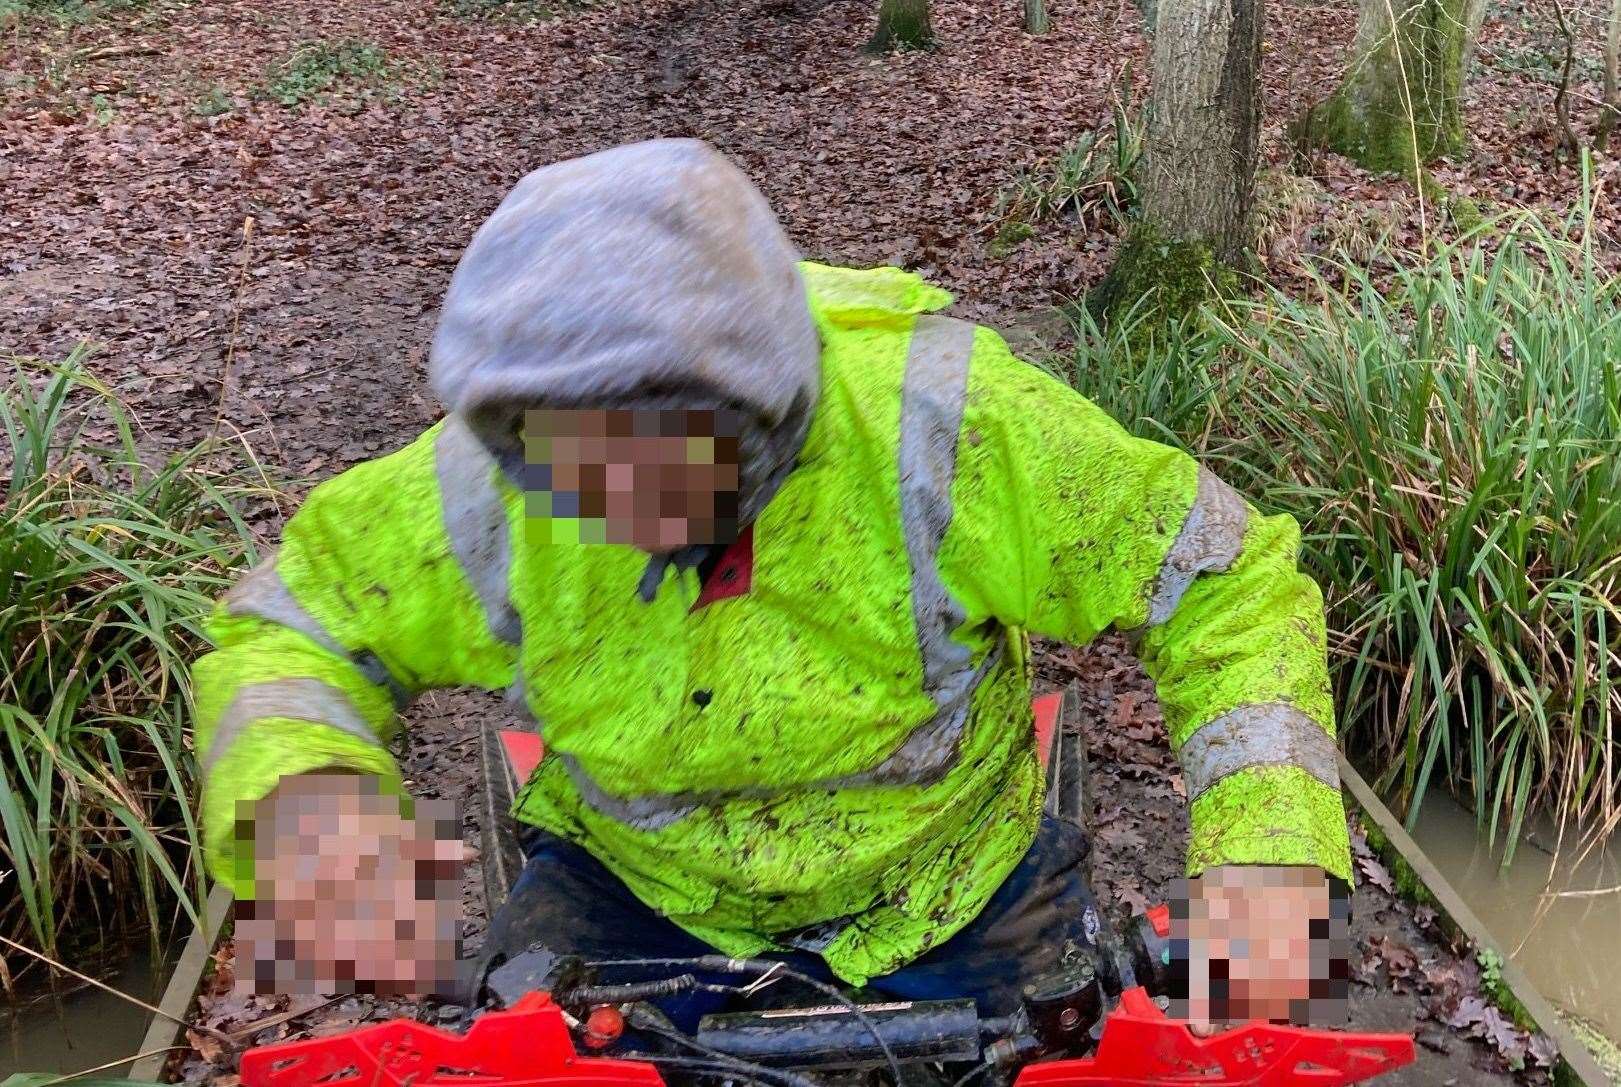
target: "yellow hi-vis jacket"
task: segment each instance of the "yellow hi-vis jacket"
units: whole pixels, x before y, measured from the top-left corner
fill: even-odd
[[[1083,644],[1108,628],[1131,632],[1157,686],[1191,805],[1190,874],[1218,864],[1312,865],[1349,880],[1349,847],[1337,781],[1322,602],[1315,584],[1297,570],[1298,526],[1286,516],[1265,517],[1185,453],[1131,436],[1088,400],[1013,356],[993,330],[934,315],[950,297],[900,269],[855,270],[802,266],[823,348],[820,397],[795,466],[753,524],[749,591],[697,607],[697,574],[671,570],[650,604],[634,593],[647,557],[625,546],[558,543],[556,528],[525,516],[523,499],[454,415],[399,452],[355,467],[318,487],[287,527],[279,553],[231,592],[212,623],[217,648],[197,665],[207,842],[215,872],[251,896],[251,856],[232,831],[240,803],[267,795],[281,776],[335,765],[399,781],[384,745],[406,700],[426,689],[462,685],[509,690],[538,720],[548,754],[518,798],[515,816],[585,846],[647,903],[725,953],[745,957],[773,947],[781,934],[835,920],[836,934],[820,953],[850,983],[888,972],[949,937],[973,918],[1030,845],[1044,798],[1030,721],[1029,635]]]

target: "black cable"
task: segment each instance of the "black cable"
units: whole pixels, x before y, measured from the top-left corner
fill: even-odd
[[[863,1025],[874,1038],[889,1064],[895,1083],[899,1085],[902,1079],[900,1064],[876,1025],[856,1003],[835,987],[822,982],[802,972],[781,966],[779,972],[821,992],[850,1009],[855,1018]]]
[[[790,1070],[776,1069],[737,1057],[653,1021],[650,1015],[640,1014],[633,1008],[627,1018],[627,1023],[633,1028],[662,1037],[742,1070],[761,1075],[777,1076],[790,1087],[820,1087],[816,1081]]]
[[[601,1004],[622,1004],[692,991],[715,992],[734,994],[745,991],[737,987],[717,985],[701,982],[691,973],[656,981],[614,985],[583,986],[554,992],[554,999],[560,1003]]]
[[[798,981],[828,996],[849,1010],[874,1038],[887,1061],[898,1085],[902,1077],[900,1064],[875,1024],[856,1003],[836,988],[778,961],[754,959],[735,959],[719,955],[697,957],[602,960],[587,963],[587,967],[628,966],[686,966],[726,973],[759,974],[777,973]]]
[[[672,1068],[726,1074],[768,1087],[783,1087],[788,1082],[780,1071],[742,1062],[711,1060],[631,1051],[616,1055],[616,1059],[640,1061]]]

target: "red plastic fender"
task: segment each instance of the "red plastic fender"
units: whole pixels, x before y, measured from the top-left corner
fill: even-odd
[[[1259,1020],[1206,1037],[1195,1036],[1184,1022],[1167,1018],[1140,986],[1123,992],[1119,1006],[1108,1014],[1096,1054],[1089,1058],[1032,1064],[1021,1070],[1013,1087],[1315,1087],[1344,1087],[1404,1066],[1415,1059],[1413,1038],[1400,1034],[1355,1033],[1276,1025]]]
[[[245,1087],[340,1087],[357,1083],[366,1087],[580,1087],[664,1087],[662,1078],[653,1064],[579,1055],[573,1046],[562,1010],[543,992],[527,994],[507,1010],[487,1013],[476,1020],[465,1034],[456,1034],[407,1019],[399,1019],[329,1037],[258,1047],[243,1053],[239,1075]]]

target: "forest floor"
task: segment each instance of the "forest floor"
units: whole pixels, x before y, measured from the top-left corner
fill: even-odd
[[[572,7],[535,20],[479,17],[480,0],[345,0],[293,5],[266,0],[36,0],[22,7],[0,3],[0,352],[59,360],[82,341],[98,345],[91,368],[125,392],[155,449],[194,441],[220,423],[243,437],[296,494],[310,482],[401,445],[438,416],[423,370],[439,297],[470,234],[523,172],[558,159],[649,136],[700,136],[734,156],[761,186],[807,257],[846,264],[902,263],[955,291],[959,314],[998,325],[1026,352],[1060,347],[1064,332],[1044,314],[1094,285],[1109,265],[1117,225],[1105,216],[1059,221],[1012,245],[997,245],[998,199],[1019,171],[1051,160],[1077,133],[1106,124],[1116,100],[1140,101],[1147,61],[1136,9],[1123,0],[1052,5],[1055,31],[1036,39],[1017,29],[1016,4],[936,0],[940,51],[874,58],[862,52],[873,6],[863,0],[651,0]],[[1354,4],[1297,1],[1274,4],[1267,29],[1260,259],[1274,281],[1299,281],[1303,257],[1341,246],[1366,252],[1386,233],[1407,246],[1454,229],[1448,210],[1468,196],[1487,212],[1522,206],[1562,215],[1582,191],[1577,169],[1554,161],[1542,33],[1512,5],[1487,22],[1467,99],[1471,153],[1434,171],[1448,206],[1326,155],[1291,169],[1286,123],[1337,82],[1354,24]],[[1472,963],[1443,945],[1426,918],[1380,889],[1388,879],[1364,850],[1356,906],[1361,947],[1353,1022],[1368,1028],[1420,1029],[1422,1063],[1401,1083],[1509,1083],[1503,1054],[1536,1066],[1535,1052],[1479,1002]],[[1148,684],[1116,644],[1085,652],[1050,647],[1039,659],[1046,684],[1081,678],[1093,704],[1100,777],[1098,876],[1107,895],[1136,904],[1159,897],[1178,867],[1186,820]],[[467,796],[476,785],[470,720],[493,703],[457,694],[423,700],[404,764],[426,789]],[[390,1010],[350,999],[266,1033],[332,1029]],[[216,1022],[248,1023],[286,1006],[215,997],[204,1010]],[[185,1069],[191,1079],[229,1077],[195,1053]],[[468,888],[472,942],[484,909],[475,875]],[[1578,93],[1596,95],[1588,70],[1578,69]],[[265,509],[260,522],[271,532],[281,511]]]

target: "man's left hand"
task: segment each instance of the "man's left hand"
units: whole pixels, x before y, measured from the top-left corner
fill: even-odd
[[[1180,883],[1172,908],[1172,938],[1186,954],[1187,992],[1174,994],[1173,1014],[1190,1021],[1196,1033],[1209,1034],[1220,1024],[1254,1019],[1328,1025],[1344,1020],[1348,952],[1348,902],[1332,891],[1328,877],[1321,869],[1301,867],[1222,866]]]

